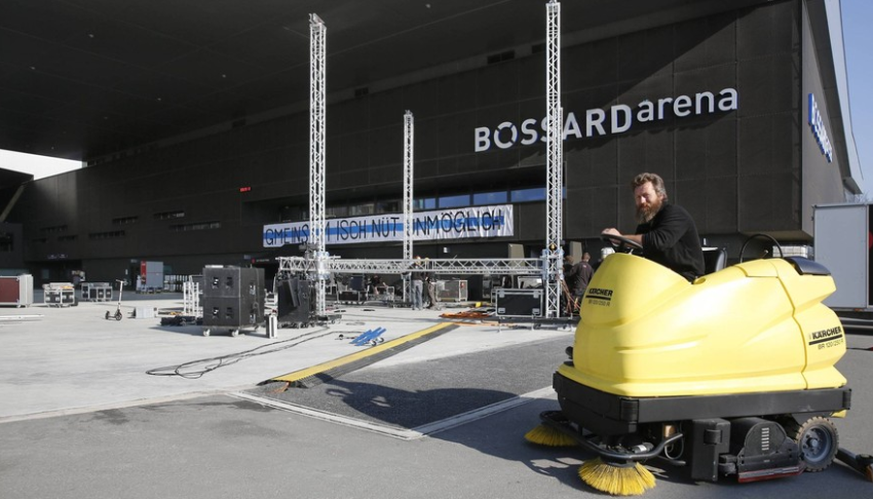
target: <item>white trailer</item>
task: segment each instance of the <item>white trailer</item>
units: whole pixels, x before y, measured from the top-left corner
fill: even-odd
[[[140,270],[140,285],[137,290],[140,292],[159,292],[163,290],[164,282],[164,266],[163,262],[147,261],[141,261]]]
[[[866,203],[816,205],[814,208],[814,259],[829,269],[836,283],[836,291],[823,302],[831,308],[839,315],[845,326],[873,329],[873,291],[871,291],[871,268],[873,261],[873,205]]]
[[[15,276],[0,276],[0,305],[10,305],[18,307],[26,307],[33,304],[33,279],[31,275],[26,274]]]

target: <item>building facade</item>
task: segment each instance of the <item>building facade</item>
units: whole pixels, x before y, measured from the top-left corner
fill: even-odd
[[[831,45],[839,24],[820,1],[782,0],[700,18],[668,21],[644,30],[606,37],[573,32],[573,19],[563,19],[562,74],[564,121],[564,233],[567,253],[600,249],[599,233],[607,226],[627,231],[636,226],[630,181],[640,171],[656,172],[666,180],[670,200],[688,209],[709,245],[727,246],[733,258],[748,235],[764,232],[792,244],[808,244],[812,236],[812,205],[844,201],[860,192],[858,167],[839,94],[841,53]],[[267,263],[278,255],[299,255],[299,243],[267,241],[269,227],[308,221],[309,113],[303,106],[297,112],[236,122],[225,130],[90,161],[85,169],[29,183],[8,218],[23,226],[24,260],[38,282],[64,279],[71,270],[85,270],[90,280],[111,280],[136,271],[140,260],[163,261],[171,274],[196,274],[207,264]],[[352,96],[331,98],[327,113],[326,166],[327,215],[336,225],[364,216],[396,216],[402,211],[403,114],[408,109],[415,115],[414,183],[415,211],[456,214],[478,207],[508,208],[512,234],[416,240],[416,252],[427,257],[494,258],[538,256],[545,239],[545,62],[544,43],[521,47],[508,46],[487,55],[474,67],[466,64],[359,87]],[[348,258],[399,258],[402,253],[400,241],[359,241],[327,246],[330,253]]]

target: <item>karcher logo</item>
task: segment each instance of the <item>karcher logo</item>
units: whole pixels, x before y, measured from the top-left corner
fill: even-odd
[[[609,289],[599,288],[589,288],[586,293],[586,298],[593,299],[609,301],[611,300],[613,294],[613,290]]]
[[[823,343],[843,337],[843,330],[841,326],[837,326],[832,328],[813,332],[809,334],[809,345],[813,345]]]

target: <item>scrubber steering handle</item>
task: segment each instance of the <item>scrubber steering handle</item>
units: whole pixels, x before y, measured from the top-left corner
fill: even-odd
[[[617,241],[621,242],[624,246],[632,250],[643,251],[643,246],[635,241],[623,236],[613,235],[614,234],[601,233],[601,239],[607,241]]]

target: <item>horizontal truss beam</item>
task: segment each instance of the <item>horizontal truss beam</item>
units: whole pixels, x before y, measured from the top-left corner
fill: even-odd
[[[333,273],[373,273],[400,274],[414,270],[442,274],[468,275],[485,274],[510,275],[541,275],[543,271],[541,259],[429,259],[425,260],[389,259],[344,259],[331,257],[324,261],[325,271]],[[315,260],[298,257],[279,257],[280,271],[297,272],[315,272],[316,268]]]

